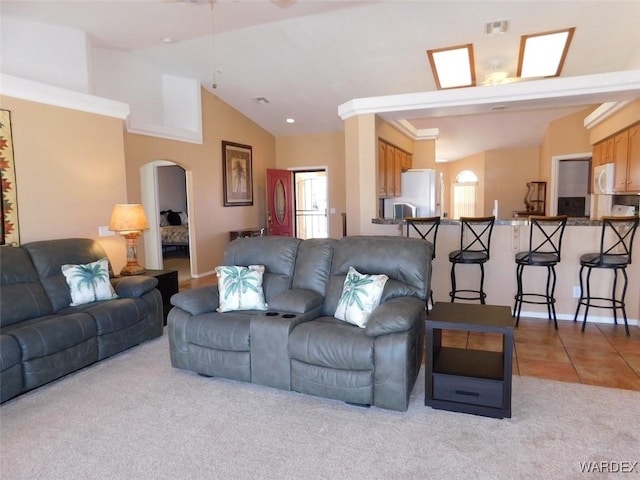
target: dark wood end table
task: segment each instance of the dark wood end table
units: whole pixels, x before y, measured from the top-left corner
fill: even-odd
[[[511,418],[512,368],[514,337],[514,323],[510,307],[476,304],[436,302],[425,321],[427,350],[425,382],[425,405],[438,409],[474,414],[498,418]],[[442,346],[442,330],[458,330],[471,332],[502,333],[503,347],[501,352],[448,347]]]
[[[157,278],[158,282],[157,288],[160,292],[162,297],[164,325],[167,326],[167,317],[169,312],[172,307],[170,300],[171,296],[179,292],[178,279],[178,274],[177,270],[151,270],[147,269],[143,275],[150,276]]]

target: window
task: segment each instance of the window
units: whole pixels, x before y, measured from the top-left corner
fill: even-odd
[[[476,216],[476,197],[478,178],[471,170],[462,170],[457,176],[453,188],[453,218],[459,218],[462,216]]]

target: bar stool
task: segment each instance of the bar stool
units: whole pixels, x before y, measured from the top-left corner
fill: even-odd
[[[519,252],[515,255],[517,283],[517,292],[515,298],[514,310],[513,314],[516,318],[516,326],[518,326],[523,303],[538,304],[546,304],[549,320],[553,319],[555,329],[558,329],[555,305],[556,300],[554,295],[556,283],[556,276],[555,267],[561,260],[561,248],[563,235],[567,220],[567,216],[530,216],[529,243],[529,250]],[[524,293],[523,288],[523,274],[525,266],[546,267],[547,271],[547,276],[545,293]]]
[[[624,320],[626,335],[630,336],[625,306],[625,298],[628,280],[626,267],[632,263],[632,253],[633,241],[639,221],[638,215],[623,217],[603,217],[599,252],[582,254],[580,260],[581,267],[579,272],[580,288],[580,297],[574,318],[574,323],[578,316],[581,305],[585,306],[584,318],[581,331],[584,332],[586,324],[589,307],[613,309],[614,323],[617,324],[617,310],[621,309]],[[611,297],[600,297],[591,295],[590,278],[593,269],[612,269],[614,273],[613,285]],[[619,269],[623,273],[624,283],[620,298],[616,296]],[[586,297],[583,282],[583,271],[587,267],[586,286]]]
[[[486,217],[460,217],[461,226],[460,245],[460,249],[453,251],[449,254],[449,260],[452,264],[451,271],[451,283],[452,289],[450,294],[452,304],[455,299],[468,300],[480,300],[481,304],[485,304],[486,294],[483,289],[484,279],[484,265],[490,258],[490,244],[492,231],[495,220],[494,216]],[[455,268],[457,264],[476,264],[480,266],[481,276],[479,290],[461,289],[456,288]],[[466,296],[467,293],[477,294],[477,296]]]
[[[433,217],[405,217],[404,219],[406,223],[406,236],[410,237],[410,227],[412,227],[423,240],[430,242],[433,246],[432,260],[436,258],[436,245],[438,229],[441,219],[440,215]],[[430,300],[432,307],[434,304],[433,295],[433,291],[431,288],[430,296]],[[428,282],[431,286],[431,277]],[[433,272],[433,267],[430,271]]]

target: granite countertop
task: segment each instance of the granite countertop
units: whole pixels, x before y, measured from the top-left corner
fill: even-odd
[[[603,221],[597,220],[591,220],[585,217],[568,217],[567,226],[601,226]],[[529,224],[529,222],[526,217],[515,218],[497,219],[493,225],[500,226],[525,226]],[[372,224],[389,225],[402,225],[406,224],[405,219],[385,218],[372,218]],[[460,223],[459,219],[442,218],[440,225],[459,225]]]

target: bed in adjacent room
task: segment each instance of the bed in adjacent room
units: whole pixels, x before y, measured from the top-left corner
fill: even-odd
[[[164,255],[170,251],[179,250],[184,250],[187,256],[189,253],[189,233],[188,218],[185,212],[174,212],[170,210],[160,212],[160,229],[162,249]]]

